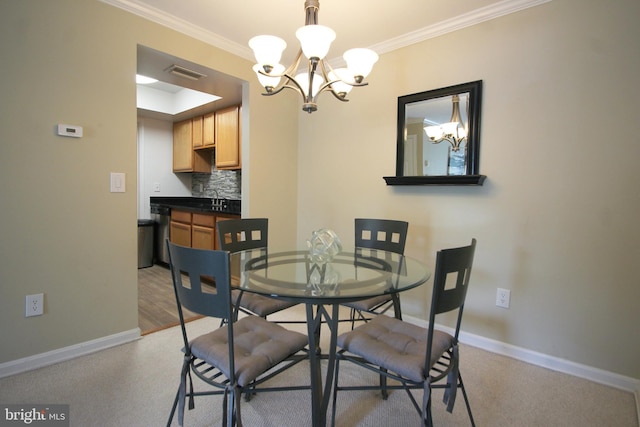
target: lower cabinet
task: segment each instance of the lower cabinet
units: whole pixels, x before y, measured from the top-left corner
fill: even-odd
[[[202,249],[217,250],[219,247],[216,231],[216,222],[221,220],[237,218],[237,216],[226,214],[221,214],[190,212],[172,209],[171,213],[170,234],[170,241],[178,245]]]
[[[217,249],[217,241],[215,231],[215,216],[211,214],[192,213],[191,238],[191,245],[193,248],[204,249],[211,249],[209,250]]]
[[[170,234],[170,241],[178,245],[189,247],[192,246],[191,213],[182,211],[173,210],[171,211]]]

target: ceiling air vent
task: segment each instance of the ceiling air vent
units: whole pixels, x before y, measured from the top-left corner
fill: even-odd
[[[191,80],[198,80],[207,76],[203,74],[196,71],[191,70],[175,64],[174,64],[164,70],[164,71],[174,75],[190,79]]]

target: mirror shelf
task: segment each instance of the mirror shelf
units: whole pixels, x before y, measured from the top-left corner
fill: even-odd
[[[396,186],[403,185],[466,185],[471,186],[475,185],[482,186],[487,176],[483,175],[452,175],[450,176],[389,176],[383,177],[387,185],[392,185]]]
[[[480,107],[481,103],[482,80],[471,82],[398,97],[397,145],[396,156],[396,176],[383,177],[388,185],[482,185],[487,176],[479,174]]]

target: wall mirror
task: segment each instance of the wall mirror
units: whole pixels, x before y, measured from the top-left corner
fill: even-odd
[[[482,185],[486,177],[479,174],[479,145],[482,80],[398,97],[396,177],[383,177],[388,185]]]

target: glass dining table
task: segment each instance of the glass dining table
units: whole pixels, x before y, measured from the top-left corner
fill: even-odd
[[[312,423],[313,427],[326,425],[326,418],[335,367],[336,345],[339,320],[338,311],[340,304],[387,294],[392,295],[420,286],[430,278],[431,272],[422,262],[406,256],[384,251],[358,248],[352,252],[340,252],[329,262],[313,262],[308,251],[295,251],[275,252],[264,249],[256,249],[238,252],[231,255],[231,266],[232,286],[241,290],[297,303],[305,304],[307,329],[309,338],[309,352],[312,399]],[[326,323],[330,333],[329,348],[323,353],[319,347],[321,324]],[[321,369],[321,359],[327,359],[326,377],[323,384]]]

